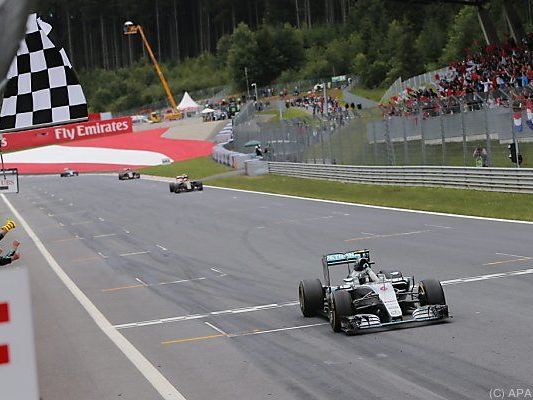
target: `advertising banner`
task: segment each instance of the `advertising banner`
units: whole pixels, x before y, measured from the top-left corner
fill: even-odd
[[[32,130],[8,133],[4,133],[0,143],[3,151],[19,150],[27,148],[61,143],[87,139],[91,139],[119,134],[130,133],[133,131],[131,117],[115,118],[116,119],[90,121],[81,123],[54,126]]]

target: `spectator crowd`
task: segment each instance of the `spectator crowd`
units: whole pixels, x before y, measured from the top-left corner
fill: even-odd
[[[408,116],[422,111],[424,117],[442,114],[479,109],[486,103],[488,107],[509,106],[509,101],[517,101],[523,106],[528,98],[533,96],[533,70],[531,46],[533,42],[533,37],[531,33],[520,45],[516,45],[511,39],[498,46],[492,45],[483,47],[477,52],[466,49],[467,57],[463,60],[450,63],[445,74],[435,74],[433,84],[416,89],[408,87],[396,96],[392,97],[388,103],[380,105],[385,115],[401,115]]]

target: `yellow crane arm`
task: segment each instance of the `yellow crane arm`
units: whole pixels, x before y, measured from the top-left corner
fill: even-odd
[[[175,100],[171,92],[170,88],[166,79],[163,73],[148,41],[141,26],[139,25],[134,25],[128,27],[126,34],[134,34],[139,32],[153,64],[157,74],[159,77],[168,99],[172,107],[174,113],[177,112],[177,105]]]

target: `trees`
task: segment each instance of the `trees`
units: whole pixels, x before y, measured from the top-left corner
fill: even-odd
[[[129,20],[142,25],[159,59],[175,76],[173,89],[179,90],[185,84],[196,89],[198,82],[218,84],[223,77],[240,90],[245,88],[244,67],[248,69],[249,81],[264,85],[279,80],[324,78],[332,75],[357,74],[367,86],[386,85],[398,77],[406,78],[423,71],[441,67],[451,60],[461,58],[463,49],[481,36],[475,8],[436,2],[426,4],[411,2],[407,8],[400,1],[384,0],[226,0],[138,0],[134,2],[123,0],[43,0],[36,3],[38,11],[51,23],[78,70],[84,71],[83,76],[106,82],[105,89],[90,88],[97,105],[110,102],[107,82],[114,74],[89,73],[94,70],[119,71],[118,76],[123,76],[122,68],[132,65],[132,74],[125,79],[142,79],[138,73],[152,74],[152,70],[142,68],[144,51],[141,42],[135,37],[122,35],[122,22]],[[500,11],[502,0],[489,0],[500,35],[507,29]],[[144,100],[157,97],[157,91],[144,84],[135,89],[127,88]],[[520,16],[527,19],[528,11],[521,1],[516,0],[515,5]],[[120,104],[130,104],[133,100],[126,95],[120,95]],[[187,78],[178,76],[180,69]],[[196,80],[190,77],[196,72]]]

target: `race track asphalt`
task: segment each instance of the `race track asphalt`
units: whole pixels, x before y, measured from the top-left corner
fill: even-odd
[[[211,188],[195,193],[170,194],[167,183],[143,180],[119,182],[117,177],[88,175],[70,179],[53,176],[22,177],[20,194],[7,196],[72,280],[122,334],[189,400],[272,399],[489,399],[490,389],[533,389],[531,354],[533,268],[532,225],[477,220],[326,203]],[[39,379],[42,399],[160,399],[159,395],[95,324],[52,271],[20,226],[10,237],[23,241],[23,263],[31,269]],[[447,323],[354,336],[333,333],[326,320],[302,317],[296,302],[299,279],[321,278],[321,254],[357,248],[370,248],[378,269],[399,269],[406,275],[450,281],[444,288],[453,319]],[[0,215],[11,215],[5,204],[0,200]]]

